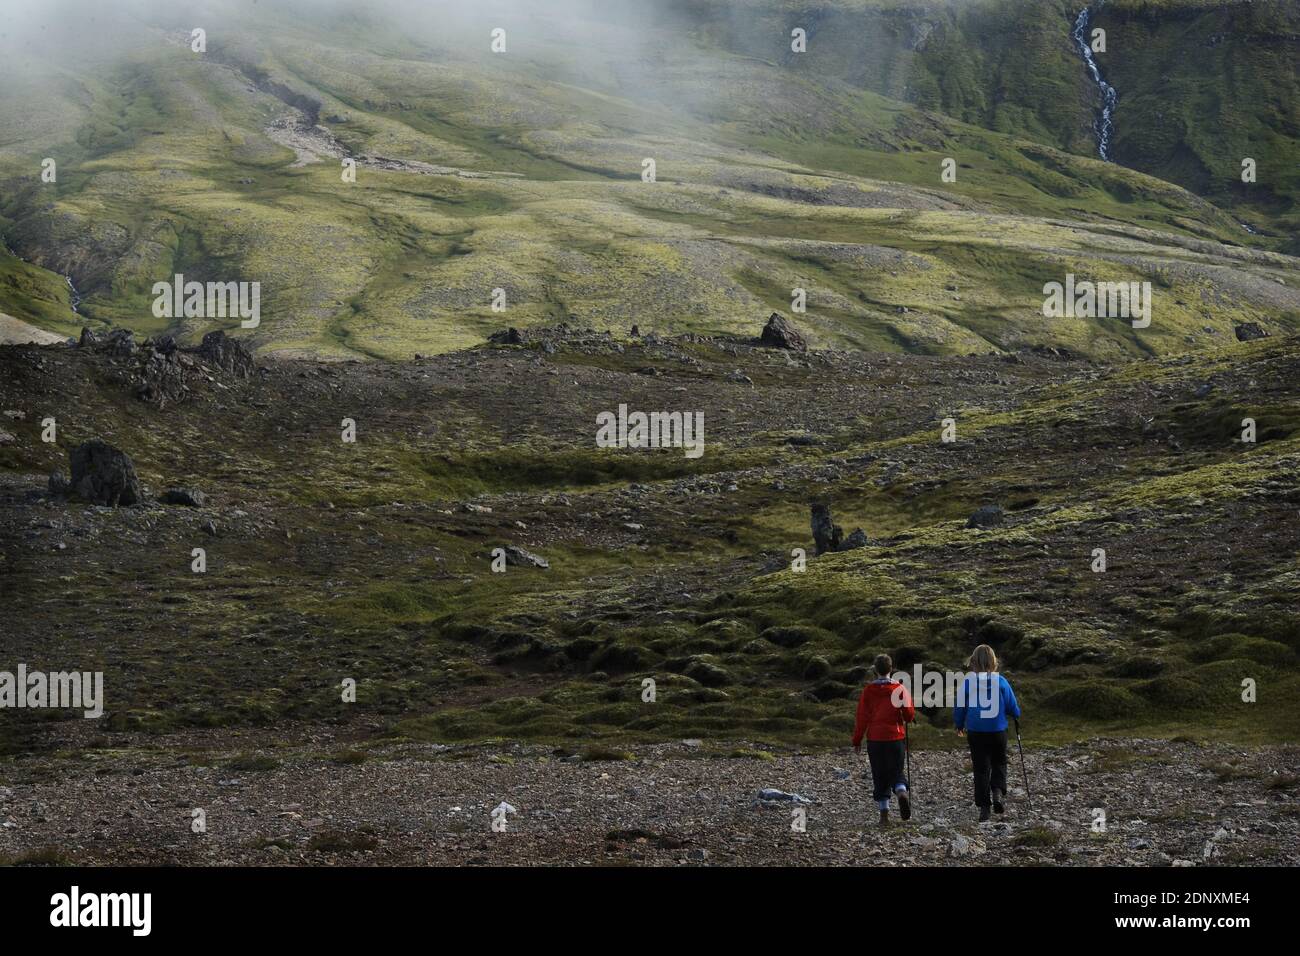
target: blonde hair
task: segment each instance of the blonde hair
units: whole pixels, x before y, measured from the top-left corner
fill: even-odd
[[[977,672],[994,672],[998,670],[998,661],[994,651],[988,644],[981,644],[974,649],[969,658],[967,664],[970,669]]]

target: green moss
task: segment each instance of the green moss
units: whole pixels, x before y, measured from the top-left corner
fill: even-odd
[[[1025,847],[1044,848],[1056,846],[1060,841],[1060,836],[1057,832],[1046,827],[1031,827],[1018,833],[1011,839],[1015,846]]]
[[[1153,705],[1165,711],[1185,710],[1204,706],[1206,702],[1205,687],[1198,682],[1177,676],[1162,676],[1138,685],[1134,690]]]
[[[247,772],[263,772],[278,769],[281,763],[274,758],[265,755],[251,754],[244,754],[227,761],[226,768],[232,771]]]
[[[1061,713],[1092,720],[1107,720],[1129,719],[1141,714],[1144,709],[1141,700],[1125,689],[1101,682],[1091,681],[1058,691],[1043,701],[1043,705]]]

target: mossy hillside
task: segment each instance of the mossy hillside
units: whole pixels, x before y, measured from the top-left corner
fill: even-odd
[[[1068,33],[1080,6],[1056,2],[896,3],[889,0],[801,5],[759,0],[738,17],[727,3],[685,0],[677,5],[719,46],[778,62],[803,74],[828,76],[974,124],[1084,156],[1097,155],[1093,131],[1098,96]],[[1104,74],[1120,94],[1122,105],[1114,117],[1116,161],[1212,198],[1281,237],[1294,233],[1294,175],[1297,141],[1294,39],[1297,23],[1294,8],[1281,1],[1246,4],[1230,2],[1119,0],[1103,5],[1092,24],[1107,30],[1108,50],[1097,55]],[[1240,159],[1256,153],[1270,157],[1268,181],[1245,187],[1240,180]],[[790,55],[787,36],[799,24],[813,37],[806,54]],[[1207,75],[1223,80],[1206,84]]]
[[[1075,115],[1060,108],[1067,103],[1082,119],[1085,107],[1072,80],[1072,51],[1068,43],[1068,6],[1062,3],[947,2],[923,5],[892,0],[854,0],[807,5],[762,0],[742,4],[743,14],[737,14],[730,5],[704,0],[685,0],[677,4],[694,21],[701,22],[712,42],[770,60],[780,60],[801,71],[832,75],[847,82],[993,128],[1033,132],[1066,140],[1077,138]],[[801,25],[810,37],[807,54],[790,55],[790,30]]]
[[[1109,53],[1102,58],[1108,81],[1122,91],[1123,107],[1116,115],[1115,160],[1185,186],[1224,205],[1238,207],[1246,218],[1286,236],[1296,234],[1295,192],[1300,180],[1294,159],[1299,153],[1300,121],[1295,108],[1300,92],[1294,65],[1300,16],[1293,5],[1282,2],[1169,4],[1130,0],[1118,0],[1104,5],[1096,22],[1108,32]],[[1242,183],[1242,159],[1252,157],[1258,164],[1256,183]],[[1202,80],[1208,75],[1224,78],[1224,82],[1207,89]]]
[[[146,280],[157,271],[241,268],[244,255],[278,279],[265,297],[261,349],[372,359],[453,348],[500,326],[576,316],[617,330],[626,354],[485,350],[518,365],[482,365],[482,389],[435,387],[460,362],[272,371],[269,379],[158,415],[100,367],[76,367],[77,394],[15,397],[61,419],[61,446],[40,445],[31,413],[0,462],[25,495],[82,439],[105,435],[131,452],[153,490],[181,480],[210,489],[220,503],[215,536],[182,513],[158,516],[161,544],[121,513],[102,519],[104,538],[19,566],[17,651],[36,662],[75,646],[113,670],[114,728],[338,719],[341,676],[357,677],[368,712],[430,739],[696,736],[738,726],[762,741],[841,746],[862,667],[882,647],[913,661],[958,665],[976,638],[998,642],[1043,729],[1072,740],[1110,726],[1159,732],[1187,719],[1190,689],[1208,681],[1216,693],[1245,666],[1262,675],[1259,709],[1217,709],[1205,732],[1238,739],[1287,739],[1291,636],[1285,611],[1297,598],[1285,475],[1295,470],[1291,260],[1257,249],[1206,243],[1222,219],[1175,190],[1123,193],[1125,174],[1097,173],[1115,196],[1103,222],[1089,212],[1067,171],[1094,167],[1035,151],[1034,218],[1021,216],[1011,175],[999,201],[855,178],[741,147],[667,135],[640,112],[618,151],[563,114],[515,126],[461,102],[454,123],[397,105],[414,87],[389,69],[390,92],[346,90],[322,112],[376,104],[374,122],[351,111],[339,135],[397,137],[428,161],[480,157],[528,174],[483,180],[370,171],[347,193],[329,162],[299,168],[252,123],[275,110],[182,64],[185,95],[166,100],[168,59],[150,51],[130,82],[92,100],[107,117],[130,102],[157,101],[158,135],[94,134],[88,168],[60,179],[56,218],[28,215],[22,228],[101,252],[84,260],[107,279],[91,306],[150,321]],[[649,357],[622,336],[627,326],[754,335],[759,320],[801,282],[814,286],[812,314],[794,319],[819,344],[882,344],[898,350],[968,353],[1059,342],[1090,356],[1193,352],[1101,371],[1066,362],[1045,387],[1016,371],[1033,360],[874,359],[879,377],[838,382],[841,367],[700,345],[683,350],[707,368]],[[636,371],[653,363],[729,429],[700,464],[669,455],[625,458],[589,450],[591,412],[621,395],[662,399],[663,380]],[[1164,302],[1145,334],[1111,322],[1045,324],[1040,284],[1070,271],[1153,279]],[[815,560],[807,578],[785,571],[793,546],[808,547],[807,500],[830,497],[842,524],[866,526],[872,548]],[[487,546],[514,539],[552,557],[554,572],[489,572]],[[856,414],[819,426],[814,447],[787,448],[780,425],[843,404]],[[964,515],[987,499],[1007,504],[1010,526],[990,534],[964,529]],[[1055,695],[1115,678],[1126,710]],[[668,157],[653,188],[634,179],[642,146]],[[1236,319],[1262,319],[1274,338],[1240,346],[1230,332]],[[665,711],[640,713],[640,679],[663,678]],[[1241,447],[1239,413],[1256,410],[1262,426],[1259,446]],[[485,293],[504,275],[515,312],[491,313]],[[882,104],[836,91],[834,99],[874,122]],[[195,540],[212,552],[211,578],[187,572]],[[956,415],[961,442],[945,450],[936,437],[942,416]],[[1099,540],[1112,552],[1112,571],[1093,576],[1087,562]],[[360,446],[336,441],[343,416],[361,421]],[[861,152],[886,170],[900,138]],[[467,496],[484,496],[490,516],[461,509]],[[175,123],[183,105],[209,125]],[[646,723],[624,730],[630,703]],[[933,178],[935,152],[914,173]],[[636,289],[635,309],[611,290]],[[1211,655],[1224,673],[1196,670]],[[922,729],[926,745],[953,741]]]
[[[79,335],[80,323],[71,309],[70,290],[66,283],[50,272],[0,252],[0,299],[19,316],[30,320],[39,316],[39,327],[68,336]]]
[[[728,673],[723,689],[757,660],[767,673],[825,680],[812,690],[837,700],[851,690],[875,648],[891,649],[901,661],[943,662],[962,655],[975,640],[992,640],[1008,658],[1028,704],[1035,706],[1035,734],[1066,735],[1078,733],[1080,720],[1119,732],[1139,726],[1178,727],[1178,719],[1169,714],[1197,708],[1196,693],[1218,693],[1223,711],[1203,726],[1209,734],[1258,736],[1282,732],[1288,718],[1279,707],[1295,677],[1286,671],[1294,649],[1278,640],[1233,636],[1252,657],[1243,674],[1268,683],[1272,702],[1264,708],[1240,708],[1222,692],[1226,673],[1201,666],[1206,656],[1198,645],[1178,650],[1187,622],[1167,619],[1165,643],[1174,644],[1161,665],[1177,672],[1177,679],[1153,683],[1148,671],[1129,672],[1122,657],[1116,658],[1109,633],[1073,623],[1074,603],[1061,608],[1066,617],[1025,617],[1022,604],[993,605],[978,595],[979,575],[933,574],[933,550],[972,535],[955,522],[922,537],[906,536],[889,548],[826,559],[827,567],[800,575],[784,572],[723,611],[728,643],[711,645],[711,665]],[[1119,493],[1119,497],[1168,507],[1190,498],[1203,507],[1208,502],[1201,494],[1224,488],[1228,497],[1254,493],[1280,466],[1274,458],[1252,474],[1209,480],[1189,494],[1169,480],[1157,481],[1157,488]],[[1216,597],[1226,604],[1256,606],[1256,611],[1220,621],[1218,627],[1254,627],[1286,639],[1277,622],[1258,612],[1257,593]],[[419,724],[423,732],[457,737],[491,725],[485,714],[474,719],[449,717]],[[1046,525],[993,534],[988,543],[1043,540],[1050,536]],[[541,735],[555,734],[561,714],[537,710],[538,722],[522,721]],[[627,634],[618,642],[627,663],[645,663],[647,650]],[[796,657],[776,649],[791,642],[771,631],[803,630]],[[745,661],[764,632],[775,640],[770,653]],[[1096,512],[1126,512],[1126,502],[1098,506]],[[1087,551],[1079,551],[1079,574],[1086,581]],[[1097,518],[1079,515],[1070,525],[1091,525]],[[1044,523],[1066,523],[1066,511],[1059,511]],[[674,733],[690,726],[660,718]],[[1077,670],[1081,684],[1053,669]],[[638,721],[637,730],[653,730],[656,721]],[[892,554],[893,560],[880,564],[871,554]],[[678,657],[676,667],[696,666],[698,662]],[[698,669],[714,681],[714,670]],[[596,732],[615,734],[612,726]],[[1071,603],[1087,592],[1074,592]],[[1047,666],[1047,679],[1036,675]]]
[[[1278,436],[1248,450],[1220,433],[1219,407],[1250,382],[1253,395],[1284,395],[1294,370],[1295,341],[1279,338],[1000,393],[972,384],[969,407],[956,409],[961,442],[945,451],[934,428],[867,415],[823,444],[790,449],[782,433],[720,430],[711,473],[654,456],[549,455],[474,417],[467,393],[451,402],[414,397],[411,382],[442,388],[443,376],[371,364],[314,369],[306,381],[321,380],[294,403],[252,396],[154,413],[87,369],[69,399],[83,414],[67,415],[58,400],[41,404],[63,421],[63,442],[97,434],[129,447],[153,489],[177,480],[202,486],[256,519],[219,511],[216,537],[183,511],[153,518],[172,530],[153,548],[117,547],[113,563],[74,572],[23,562],[26,630],[14,648],[29,662],[51,659],[43,634],[99,648],[91,656],[111,673],[113,728],[259,724],[285,719],[347,719],[338,698],[343,677],[356,679],[364,709],[395,733],[459,743],[484,738],[598,742],[633,749],[637,741],[728,735],[775,746],[841,746],[851,723],[852,699],[875,652],[892,652],[902,666],[957,667],[976,641],[994,642],[1032,715],[1035,740],[1066,740],[1101,732],[1173,733],[1188,713],[1206,735],[1240,740],[1286,739],[1297,636],[1283,609],[1293,605],[1299,578],[1282,517],[1291,506],[1275,476],[1294,470],[1295,438]],[[864,523],[873,543],[867,549],[809,560],[808,571],[786,571],[792,547],[808,547],[806,500],[830,497],[843,523]],[[1207,378],[1219,395],[1201,398],[1176,452],[1159,432],[1147,436],[1133,408],[1179,408],[1166,395],[1189,396]],[[35,441],[35,424],[15,424],[22,440],[0,458],[8,474],[41,474],[57,463],[58,451]],[[491,545],[522,541],[545,555],[551,570],[489,570]],[[356,398],[356,376],[386,412],[361,414],[360,445],[344,446],[331,429]],[[575,356],[569,375],[603,375],[621,367],[624,375],[648,361],[644,355]],[[963,516],[984,499],[1011,507],[1008,526],[986,532],[965,529]],[[716,355],[726,368],[739,362],[765,389],[783,374],[763,356]],[[691,505],[677,483],[733,479],[742,487]],[[941,712],[931,711],[917,746],[954,746]],[[1259,682],[1260,702],[1240,711],[1223,689],[1247,676]],[[109,516],[103,533],[117,543],[141,534],[128,509]],[[937,381],[968,370],[935,359],[898,360]],[[497,371],[474,373],[471,382],[506,370],[531,350],[485,350]],[[126,580],[164,611],[116,603]],[[1067,463],[1089,448],[1091,481],[1071,482]],[[308,389],[291,366],[258,388]],[[468,450],[449,456],[430,410]],[[209,573],[188,572],[190,547],[209,549]],[[863,461],[824,484],[809,480],[838,461]],[[762,470],[777,467],[792,490],[775,496]],[[1091,548],[1106,546],[1111,569],[1090,573]],[[657,504],[647,511],[623,494],[634,482]],[[1191,703],[1199,688],[1217,701],[1207,719]],[[68,624],[89,600],[103,620]],[[641,680],[661,685],[653,707],[641,702]],[[475,514],[456,505],[468,494],[494,508]],[[654,523],[649,536],[625,529],[624,522]],[[1282,415],[1295,398],[1271,398]]]
[[[853,555],[824,558],[803,574],[783,572],[714,605],[705,617],[726,626],[727,642],[707,644],[710,670],[688,656],[667,659],[664,665],[696,668],[725,692],[733,682],[747,687],[745,675],[756,664],[765,674],[817,680],[809,693],[826,696],[832,714],[878,649],[891,650],[899,660],[955,667],[974,642],[984,639],[998,644],[1033,715],[1036,739],[1074,739],[1082,726],[1116,732],[1175,733],[1190,711],[1208,735],[1261,740],[1294,732],[1294,721],[1282,705],[1294,683],[1295,631],[1269,611],[1287,590],[1214,592],[1226,612],[1216,621],[1195,623],[1148,602],[1142,613],[1154,627],[1138,639],[1138,656],[1130,658],[1107,629],[1074,621],[1079,601],[1096,600],[1075,585],[1104,580],[1087,574],[1088,550],[1079,548],[1057,611],[1033,606],[1042,599],[1024,591],[1008,603],[991,602],[983,575],[935,571],[935,553],[971,549],[971,533],[954,521]],[[1099,503],[1087,515],[1061,509],[1011,531],[979,534],[981,551],[1050,540],[1054,534],[1092,526],[1106,514],[1133,514],[1133,501],[1173,512],[1191,503],[1203,509],[1258,493],[1294,452],[1278,445],[1273,458],[1178,486],[1175,477],[1156,479],[1151,488],[1116,491],[1117,501]],[[493,712],[416,722],[414,732],[446,740],[492,731]],[[610,647],[622,647],[626,666],[648,663],[689,643],[668,633],[669,642],[627,634]],[[564,734],[561,712],[539,708],[520,724],[546,737]],[[1161,519],[1133,517],[1127,526],[1112,522],[1103,540],[1142,535],[1162,525]],[[691,726],[661,714],[647,716],[636,727],[651,737],[661,725],[669,736]],[[1240,701],[1240,678],[1250,677],[1270,690],[1266,707]],[[1222,632],[1209,651],[1185,635]],[[1134,666],[1154,649],[1159,656],[1155,672]],[[1281,572],[1278,579],[1294,598],[1294,573]],[[514,720],[512,704],[500,704],[506,723]],[[1208,667],[1206,658],[1225,656],[1228,662]],[[1204,704],[1214,703],[1213,717],[1205,718]],[[624,705],[633,706],[637,698],[629,690]],[[1242,628],[1272,637],[1243,636]],[[610,725],[593,732],[614,734]]]
[[[695,67],[717,61],[741,117],[762,115],[788,70],[740,56],[706,57],[694,45],[668,47],[671,83],[619,96],[614,62],[598,59],[574,83],[572,52],[558,36],[522,64],[445,51],[464,66],[452,67],[381,29],[368,53],[348,52],[299,25],[280,46],[263,37],[227,36],[212,62],[171,44],[142,45],[129,64],[95,71],[81,100],[85,127],[74,144],[58,146],[62,174],[58,185],[35,184],[36,161],[53,146],[36,137],[7,169],[6,234],[35,262],[76,275],[88,318],[157,333],[167,327],[189,341],[220,321],[170,322],[152,317],[152,282],[181,270],[190,278],[236,278],[262,282],[264,324],[253,336],[261,348],[289,355],[402,357],[471,345],[502,321],[489,305],[492,288],[506,288],[515,325],[572,317],[602,327],[741,332],[799,282],[814,286],[822,308],[808,320],[821,342],[951,353],[1060,336],[1099,355],[1136,349],[1123,335],[1041,329],[1039,275],[998,250],[918,244],[922,220],[859,207],[953,207],[931,212],[938,237],[979,231],[984,218],[970,203],[1052,217],[1132,221],[1179,234],[1247,241],[1224,214],[1156,180],[928,114],[876,95],[796,81],[800,117],[832,116],[830,125],[761,130],[741,122],[719,125],[707,100],[673,88],[710,86]],[[288,107],[229,64],[245,62],[321,103],[322,121],[353,150],[470,167],[487,179],[363,170],[358,184],[343,184],[330,161],[294,168],[292,152],[269,141],[262,128]],[[1204,282],[1227,294],[1233,310],[1218,318],[1290,321],[1288,305],[1233,286],[1232,271],[1220,269]],[[857,278],[841,244],[863,242],[917,254],[930,270],[880,269]],[[1012,217],[1003,233],[1023,232],[1022,248],[1056,279],[1050,251],[1073,234]],[[952,153],[962,161],[957,184],[938,183],[937,160]],[[643,155],[658,157],[660,182],[649,187],[636,179]],[[1108,269],[1097,243],[1088,243],[1089,273]],[[19,297],[9,311],[29,321],[45,321]],[[957,297],[935,282],[937,268],[960,281]],[[1198,330],[1190,312],[1176,323],[1184,339]],[[374,24],[342,24],[344,38]]]

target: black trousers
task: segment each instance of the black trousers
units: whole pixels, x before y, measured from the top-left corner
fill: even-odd
[[[907,787],[904,773],[906,753],[904,740],[888,741],[875,741],[867,740],[867,751],[873,780],[873,798],[878,804],[887,803],[892,794],[898,786]]]
[[[975,806],[982,808],[991,806],[991,789],[1000,790],[1004,795],[1007,790],[1007,734],[1005,730],[996,732],[985,732],[967,731],[968,739],[974,773]]]

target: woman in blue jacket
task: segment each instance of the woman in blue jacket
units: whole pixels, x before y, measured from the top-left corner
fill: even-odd
[[[994,812],[1003,813],[1007,782],[1007,716],[1019,719],[1020,709],[1010,683],[998,673],[998,662],[992,647],[982,644],[975,648],[968,662],[969,672],[965,677],[958,693],[953,715],[957,733],[968,738],[974,774],[975,803],[979,810],[979,821],[990,820],[990,804]]]

